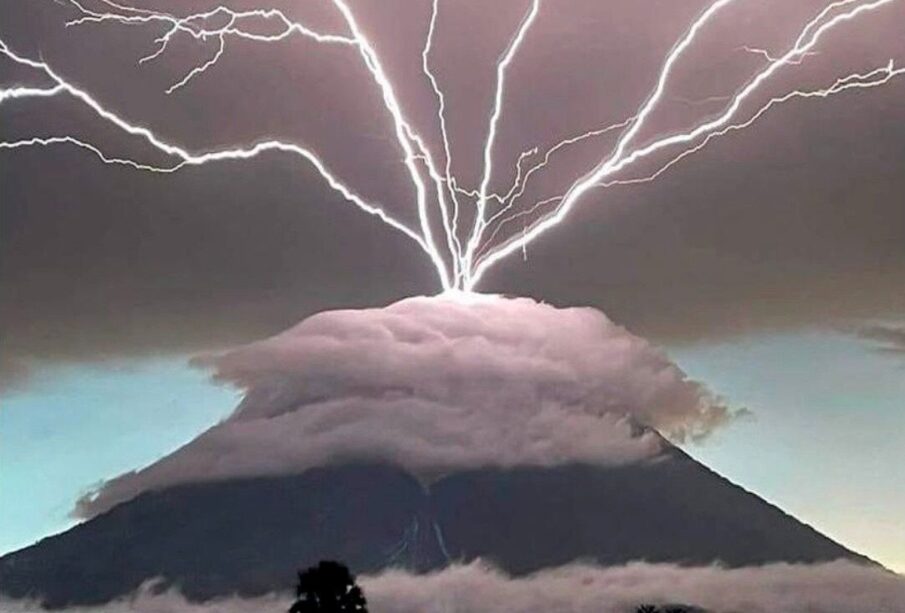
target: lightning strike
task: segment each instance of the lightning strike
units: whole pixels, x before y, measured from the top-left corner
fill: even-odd
[[[504,92],[506,71],[523,41],[527,32],[535,20],[539,11],[540,0],[532,0],[531,6],[497,65],[496,72],[496,84],[493,107],[489,122],[483,153],[484,170],[479,189],[474,226],[468,242],[463,264],[466,271],[465,286],[466,290],[472,289],[474,285],[471,277],[474,252],[480,242],[486,224],[485,215],[488,188],[491,179],[493,151],[498,124],[502,111],[502,104]]]
[[[106,163],[130,166],[138,170],[165,173],[173,172],[187,166],[195,166],[215,161],[249,159],[267,151],[273,150],[297,154],[309,161],[333,189],[367,213],[378,216],[384,222],[415,240],[427,253],[432,249],[422,236],[387,214],[380,206],[368,203],[333,175],[313,152],[300,145],[278,141],[266,141],[247,148],[217,150],[195,154],[177,145],[166,142],[146,127],[131,123],[105,107],[88,93],[71,84],[55,73],[46,63],[19,55],[11,50],[4,41],[0,41],[0,54],[18,64],[39,70],[52,79],[57,85],[49,89],[22,88],[0,89],[0,99],[6,98],[9,91],[17,91],[19,95],[10,97],[48,96],[66,93],[82,102],[102,118],[128,134],[139,137],[159,151],[178,160],[173,166],[161,167],[106,156],[97,147],[71,136],[26,139],[0,142],[0,149],[14,149],[29,146],[45,146],[59,144],[71,144],[90,151]]]
[[[59,85],[49,88],[27,87],[23,86],[0,90],[0,103],[4,100],[11,99],[34,97],[51,97],[63,92],[64,88]]]
[[[765,49],[744,45],[738,48],[738,49],[754,55],[758,55],[760,56],[769,62],[775,62],[777,58],[769,51]],[[803,54],[802,54],[800,58],[791,60],[787,63],[790,65],[799,65],[804,62],[807,57],[819,55],[819,52],[808,52]]]
[[[619,129],[624,128],[636,118],[632,117],[621,122],[573,136],[558,142],[546,151],[542,160],[530,167],[524,174],[522,179],[520,164],[514,183],[503,199],[505,206],[495,213],[484,225],[489,225],[504,215],[514,206],[516,201],[524,194],[529,180],[534,173],[549,165],[552,156],[559,151],[570,146],[591,138],[602,136]]]
[[[445,115],[446,100],[444,94],[438,83],[437,78],[430,69],[429,57],[433,42],[439,10],[439,0],[432,0],[431,16],[424,46],[422,52],[422,69],[427,78],[438,101],[437,114],[445,159],[445,173],[443,182],[446,187],[453,206],[452,218],[450,224],[449,233],[454,245],[454,262],[461,260],[462,252],[461,244],[458,237],[458,222],[460,211],[460,205],[458,197],[460,191],[456,186],[456,180],[452,173],[452,156]],[[459,273],[457,268],[457,277]]]
[[[797,90],[772,98],[747,120],[727,126],[709,134],[699,143],[682,151],[665,163],[652,173],[642,177],[622,180],[615,180],[598,183],[599,187],[609,187],[617,185],[630,185],[646,183],[653,181],[685,158],[703,149],[714,139],[749,127],[775,106],[779,105],[794,99],[823,98],[852,89],[864,89],[880,86],[889,82],[892,78],[905,74],[905,68],[896,68],[891,59],[888,64],[865,74],[854,74],[836,80],[834,84],[826,88],[806,91]]]
[[[555,211],[533,225],[527,232],[487,252],[481,261],[475,263],[471,284],[466,286],[466,290],[472,289],[491,266],[563,221],[581,197],[588,191],[602,183],[609,177],[634,163],[671,146],[686,144],[724,127],[735,117],[744,102],[766,81],[785,65],[811,51],[824,34],[839,25],[855,18],[860,14],[878,9],[896,0],[879,0],[858,4],[853,8],[837,13],[829,19],[823,20],[833,9],[854,4],[854,0],[843,0],[828,7],[805,25],[792,47],[756,75],[738,92],[733,96],[729,104],[719,116],[698,125],[693,129],[659,138],[638,148],[626,151],[628,144],[637,134],[663,94],[667,80],[674,65],[695,38],[697,34],[718,11],[734,0],[723,0],[714,3],[698,17],[669,54],[659,75],[654,91],[641,108],[635,120],[620,138],[613,154],[587,175],[572,184]]]
[[[408,117],[376,49],[345,0],[329,0],[346,25],[347,33],[321,33],[273,8],[236,10],[223,6],[183,16],[134,7],[111,0],[95,0],[104,10],[89,9],[85,0],[65,0],[78,15],[64,24],[76,28],[108,25],[160,29],[148,54],[138,59],[139,66],[163,56],[177,37],[186,37],[206,47],[213,42],[212,54],[189,69],[164,91],[168,94],[184,91],[195,80],[214,71],[234,38],[273,45],[297,36],[321,44],[345,46],[361,61],[379,93],[414,194],[417,228],[402,222],[382,205],[368,201],[335,174],[314,150],[301,144],[270,138],[241,147],[194,151],[159,137],[153,129],[131,120],[59,74],[46,61],[21,55],[0,39],[0,56],[37,72],[47,85],[0,85],[0,102],[4,107],[31,99],[67,97],[90,109],[100,120],[139,140],[172,162],[155,164],[110,155],[95,144],[71,135],[32,136],[0,142],[0,150],[10,151],[31,147],[71,146],[91,154],[104,164],[128,167],[136,171],[167,174],[210,163],[247,160],[271,152],[295,155],[314,168],[328,185],[350,203],[413,240],[432,262],[443,291],[456,296],[470,296],[490,268],[519,250],[526,261],[528,244],[564,221],[588,192],[597,189],[648,183],[723,136],[744,131],[779,106],[795,100],[815,99],[882,86],[905,73],[892,59],[884,66],[840,76],[824,88],[796,89],[779,94],[759,95],[766,83],[785,66],[800,66],[806,58],[820,54],[816,47],[828,31],[898,0],[837,0],[826,5],[800,29],[791,45],[781,54],[745,44],[736,49],[762,57],[765,62],[734,94],[684,102],[692,105],[720,103],[722,110],[682,131],[658,135],[638,143],[654,112],[667,100],[684,100],[666,93],[676,68],[703,31],[736,0],[714,0],[686,29],[664,59],[649,95],[631,116],[620,122],[576,133],[544,148],[538,145],[521,152],[514,163],[515,175],[512,183],[498,192],[491,191],[496,143],[507,93],[507,72],[538,18],[541,0],[533,0],[496,64],[493,98],[481,149],[480,181],[474,186],[462,185],[453,172],[453,148],[446,117],[449,102],[430,62],[440,14],[440,0],[430,0],[430,15],[421,52],[421,69],[436,101],[436,131],[440,139],[440,163]],[[560,151],[579,145],[586,148],[608,143],[611,150],[560,194],[540,198],[528,206],[522,205],[534,176],[546,170]],[[470,228],[462,228],[462,210],[470,203],[474,209]],[[654,162],[644,174],[630,172],[644,161]],[[505,236],[504,228],[521,219],[521,228]],[[762,103],[747,111],[757,94]],[[434,237],[438,221],[444,237]]]

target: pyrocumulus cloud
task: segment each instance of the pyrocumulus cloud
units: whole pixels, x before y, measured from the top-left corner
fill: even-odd
[[[527,299],[438,297],[407,299],[385,308],[332,311],[315,315],[277,336],[197,361],[214,369],[216,378],[244,388],[245,398],[230,417],[169,456],[143,470],[115,478],[79,503],[79,513],[91,516],[148,489],[160,489],[176,483],[298,472],[314,466],[352,460],[381,461],[402,465],[425,480],[456,470],[483,466],[552,465],[571,463],[616,464],[651,458],[661,450],[662,440],[650,427],[675,440],[704,437],[734,414],[700,384],[692,381],[660,351],[590,308],[561,309]]]

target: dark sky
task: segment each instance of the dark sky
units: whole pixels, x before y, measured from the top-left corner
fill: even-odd
[[[433,270],[415,245],[336,196],[304,161],[275,153],[247,162],[219,163],[164,176],[105,166],[84,151],[63,147],[0,152],[0,322],[6,379],[21,375],[32,360],[85,360],[222,346],[276,332],[323,308],[384,304],[403,296],[437,291]],[[905,79],[879,89],[783,106],[746,132],[726,137],[648,185],[599,190],[583,201],[571,219],[527,248],[527,262],[515,256],[488,274],[481,290],[528,295],[557,304],[589,304],[600,308],[616,321],[659,342],[684,342],[787,327],[851,325],[905,314]],[[169,97],[164,89],[212,51],[178,40],[158,63],[137,66],[160,29],[109,25],[63,28],[75,11],[51,1],[0,3],[0,38],[22,53],[45,60],[117,111],[192,149],[247,143],[272,135],[311,143],[348,182],[402,216],[411,215],[411,193],[373,86],[354,53],[296,40],[273,46],[231,41],[220,65]],[[650,0],[607,3],[573,0],[550,0],[511,71],[497,165],[509,170],[518,152],[631,115],[652,85],[661,59],[703,3]],[[475,0],[442,11],[435,54],[438,77],[447,88],[457,174],[469,183],[476,180],[494,61],[526,6],[523,1],[501,2],[489,20]],[[745,44],[778,49],[794,38],[794,26],[826,3],[750,2],[720,20],[682,64],[656,128],[671,131],[720,108],[681,102],[732,92],[761,60],[736,48]],[[435,109],[418,69],[429,2],[371,0],[354,4],[417,124],[428,134]],[[902,5],[839,30],[802,67],[791,69],[768,91],[781,94],[797,83],[826,86],[835,76],[905,58]],[[111,153],[161,162],[159,155],[105,125],[70,99],[4,103],[0,113],[0,139],[72,133],[89,139]],[[605,146],[566,160],[538,184],[537,198],[568,183],[608,150]],[[0,61],[0,83],[41,83],[39,76]],[[342,28],[336,17],[312,2],[310,18],[326,29]]]

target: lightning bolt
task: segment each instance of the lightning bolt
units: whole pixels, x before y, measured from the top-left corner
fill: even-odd
[[[524,193],[531,176],[548,165],[553,155],[559,151],[588,139],[605,135],[616,130],[624,128],[637,118],[632,117],[623,121],[567,138],[555,144],[546,151],[542,159],[522,174],[520,164],[517,173],[516,178],[511,188],[501,200],[506,204],[483,224],[486,226],[500,218],[513,208],[516,202]]]
[[[472,262],[486,225],[485,214],[488,190],[493,170],[493,151],[499,119],[502,113],[502,103],[504,94],[506,70],[511,63],[531,26],[534,22],[539,11],[540,0],[532,0],[531,6],[496,66],[496,84],[492,111],[489,119],[488,130],[483,152],[483,174],[480,185],[475,220],[464,258],[463,266],[466,272],[465,289],[469,291],[473,288],[475,283],[472,279]]]
[[[583,195],[597,186],[606,184],[608,178],[635,163],[670,147],[685,145],[715,133],[730,125],[745,101],[782,67],[810,52],[828,31],[861,15],[889,4],[896,0],[876,0],[859,4],[854,0],[844,0],[831,4],[806,24],[789,50],[769,63],[732,97],[726,108],[715,118],[704,122],[687,131],[660,137],[645,145],[632,149],[627,146],[638,133],[663,95],[667,81],[676,63],[692,43],[703,27],[721,10],[735,0],[720,0],[710,5],[694,22],[667,56],[652,93],[639,111],[635,120],[620,138],[613,153],[593,170],[573,184],[562,197],[555,211],[535,223],[526,231],[487,251],[483,258],[474,265],[474,271],[465,289],[471,291],[491,266],[520,249],[563,221]],[[887,77],[876,84],[884,83],[902,72],[888,67]],[[844,91],[851,87],[830,87],[821,97]],[[796,97],[816,97],[816,92],[809,95],[799,91],[791,93],[789,99]],[[841,83],[855,83],[858,75],[840,78]],[[833,12],[843,7],[852,7],[845,10]]]
[[[377,216],[386,223],[416,241],[427,253],[432,249],[422,236],[388,214],[379,206],[367,202],[333,175],[317,155],[308,149],[296,144],[279,141],[266,141],[247,148],[226,149],[197,153],[193,153],[182,147],[165,141],[147,127],[132,123],[105,107],[88,93],[63,79],[45,62],[25,57],[11,50],[6,43],[0,40],[0,54],[17,63],[40,71],[56,83],[52,88],[15,87],[8,89],[0,89],[0,101],[33,97],[47,97],[66,93],[83,103],[100,117],[128,134],[141,138],[157,150],[178,160],[171,166],[157,166],[139,163],[131,160],[109,157],[94,145],[70,136],[25,139],[0,142],[0,149],[15,149],[23,147],[71,144],[91,152],[105,163],[126,165],[139,170],[163,173],[171,173],[188,166],[195,166],[216,161],[250,159],[266,151],[275,150],[299,155],[311,163],[331,187],[367,213]]]
[[[457,183],[452,173],[452,155],[445,114],[446,102],[444,93],[430,67],[429,57],[433,42],[433,38],[436,27],[439,10],[439,0],[432,0],[432,10],[428,29],[422,53],[422,70],[428,79],[438,103],[437,115],[445,158],[445,172],[442,181],[446,188],[453,206],[453,212],[448,233],[453,243],[454,259],[457,263],[461,261],[462,249],[458,236],[458,222],[460,211],[460,205],[458,197],[462,190],[456,187]],[[460,272],[457,267],[456,275],[460,277]]]
[[[794,99],[823,98],[848,90],[871,88],[886,84],[892,79],[905,73],[905,67],[896,67],[892,59],[886,66],[877,68],[865,74],[855,74],[837,79],[831,86],[821,89],[805,91],[797,90],[772,98],[745,121],[728,125],[721,129],[710,133],[699,143],[680,152],[653,172],[643,177],[621,180],[606,181],[597,184],[601,187],[610,187],[616,185],[631,185],[651,182],[687,157],[703,149],[714,139],[749,127],[774,107]]]
[[[0,89],[0,103],[8,99],[12,99],[34,97],[51,97],[63,92],[64,88],[60,85],[48,88],[28,87],[23,86],[19,87],[14,87],[7,89]]]
[[[737,49],[751,54],[758,55],[762,57],[769,62],[776,62],[776,57],[771,52],[765,49],[743,45]],[[789,60],[788,65],[801,65],[807,57],[819,55],[819,52],[808,52],[803,54],[797,59]]]
[[[168,25],[166,32],[154,41],[158,46],[153,52],[139,59],[139,65],[155,59],[164,53],[174,36],[183,33],[202,43],[215,38],[219,44],[212,58],[194,67],[179,80],[164,91],[169,94],[179,89],[217,63],[224,53],[227,36],[261,42],[277,42],[296,34],[311,38],[317,42],[350,45],[357,44],[353,38],[337,35],[319,33],[287,18],[284,13],[276,9],[235,11],[223,6],[219,6],[209,11],[180,18],[170,14],[134,8],[107,0],[100,0],[105,6],[130,14],[110,13],[101,13],[87,9],[78,0],[68,0],[83,16],[66,22],[67,27],[95,23],[112,22],[129,25],[140,25],[159,22]],[[283,29],[271,34],[258,34],[243,29],[238,25],[253,19],[278,21]],[[227,19],[220,27],[211,27],[206,23],[220,15]]]
[[[66,0],[78,16],[66,22],[67,28],[111,25],[162,28],[151,50],[137,61],[140,66],[163,55],[177,36],[185,36],[204,46],[214,43],[210,56],[192,66],[164,91],[175,94],[216,67],[234,38],[270,45],[297,36],[322,44],[344,46],[355,52],[378,90],[414,192],[417,227],[411,227],[390,214],[383,205],[366,200],[332,171],[313,149],[301,144],[271,138],[242,147],[195,151],[159,137],[152,128],[130,120],[56,72],[47,62],[19,54],[0,39],[0,54],[15,63],[35,70],[50,84],[0,86],[0,105],[26,100],[67,96],[92,110],[97,117],[169,158],[170,164],[153,164],[109,155],[95,145],[71,135],[40,136],[0,142],[0,150],[65,145],[84,150],[105,164],[125,166],[138,171],[166,174],[213,162],[250,159],[272,151],[300,157],[347,201],[413,240],[431,261],[444,291],[471,293],[493,265],[520,251],[525,258],[528,244],[564,221],[590,190],[649,183],[717,139],[747,129],[778,106],[795,100],[814,99],[882,86],[905,73],[892,59],[885,66],[841,76],[824,88],[792,91],[770,96],[751,113],[748,102],[785,66],[796,66],[820,52],[814,49],[828,31],[897,0],[837,0],[826,5],[799,30],[793,43],[782,54],[743,44],[736,49],[762,57],[765,63],[734,94],[684,102],[692,105],[720,103],[723,110],[683,131],[655,136],[644,142],[636,141],[666,97],[667,87],[676,67],[710,22],[737,0],[716,0],[694,19],[665,57],[650,94],[627,120],[566,136],[545,149],[534,146],[516,156],[514,181],[502,192],[491,192],[497,135],[503,116],[508,71],[540,13],[540,0],[532,0],[496,65],[493,97],[482,147],[480,180],[476,186],[462,185],[452,172],[452,145],[446,118],[448,99],[431,67],[430,58],[439,21],[440,0],[430,0],[430,15],[421,52],[421,69],[436,100],[436,118],[441,147],[441,165],[436,162],[427,143],[408,118],[376,49],[345,0],[329,0],[346,25],[347,33],[323,33],[315,30],[275,9],[236,10],[223,6],[184,16],[138,8],[110,0],[95,0],[104,10],[89,9],[83,0]],[[610,151],[563,193],[545,197],[526,207],[522,203],[532,178],[549,167],[559,152],[578,145],[598,147],[608,142]],[[474,217],[468,229],[460,223],[465,199],[474,205]],[[644,161],[654,160],[653,171],[640,175],[629,171]],[[498,241],[505,227],[523,219],[522,229]],[[434,236],[438,219],[443,237]]]
[[[755,112],[751,117],[744,121],[727,125],[721,129],[710,133],[698,143],[679,152],[652,172],[644,176],[626,179],[615,179],[599,182],[595,186],[604,188],[642,184],[652,182],[684,159],[702,150],[714,140],[725,135],[748,128],[774,107],[794,99],[823,98],[848,90],[872,88],[886,84],[892,79],[905,74],[905,67],[897,67],[892,60],[885,66],[877,68],[867,73],[850,75],[836,80],[831,86],[821,89],[805,91],[797,90],[772,98]],[[486,241],[491,242],[505,224],[523,217],[529,217],[542,207],[564,200],[565,194],[539,200],[528,208],[502,219]]]
[[[362,210],[377,217],[414,240],[429,256],[436,269],[443,288],[448,290],[452,285],[445,263],[434,241],[427,210],[426,188],[416,163],[420,154],[422,160],[429,160],[423,143],[404,119],[391,84],[387,78],[373,49],[344,2],[334,0],[353,34],[352,38],[321,35],[289,19],[278,11],[251,11],[236,13],[224,8],[180,18],[104,1],[108,7],[137,13],[133,15],[91,12],[76,2],[72,2],[83,16],[68,23],[73,26],[91,22],[147,23],[153,21],[165,21],[172,26],[158,41],[161,47],[143,60],[152,59],[161,53],[176,32],[190,32],[193,36],[203,38],[212,32],[194,24],[220,13],[230,14],[229,26],[213,31],[220,41],[230,34],[267,42],[281,39],[294,33],[314,38],[320,42],[337,42],[358,48],[367,67],[382,90],[384,103],[393,120],[396,136],[405,154],[405,164],[416,187],[418,209],[421,231],[417,232],[392,216],[380,205],[367,202],[333,174],[314,151],[299,144],[268,140],[249,147],[193,153],[182,147],[165,141],[148,128],[131,122],[105,107],[93,96],[62,78],[46,62],[28,58],[14,52],[4,41],[0,41],[0,53],[16,63],[41,71],[56,83],[55,87],[46,89],[18,87],[0,90],[0,99],[55,95],[66,93],[84,103],[104,119],[128,134],[140,137],[160,152],[179,159],[173,166],[159,167],[107,156],[95,146],[74,137],[33,138],[0,143],[1,149],[69,143],[90,151],[106,163],[127,165],[136,169],[157,172],[173,172],[182,168],[216,161],[248,159],[273,150],[296,154],[306,159],[321,175],[331,187]],[[241,17],[275,16],[288,26],[279,35],[265,36],[248,33],[235,26]],[[195,68],[167,91],[172,91],[213,65],[221,54],[214,59]]]

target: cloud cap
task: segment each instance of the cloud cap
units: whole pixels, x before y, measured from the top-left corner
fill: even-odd
[[[113,479],[79,503],[79,514],[91,516],[146,490],[187,482],[300,472],[313,466],[350,461],[381,461],[403,466],[426,480],[455,470],[489,466],[549,466],[568,463],[617,464],[653,457],[661,450],[662,439],[645,425],[676,441],[701,438],[732,418],[733,412],[701,385],[691,380],[659,350],[608,320],[604,314],[592,308],[559,308],[524,298],[472,295],[409,298],[383,308],[322,312],[271,338],[196,360],[214,371],[216,379],[241,387],[246,395],[232,415],[179,450],[143,470]]]

